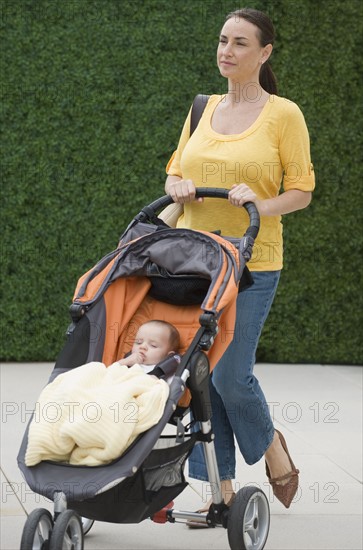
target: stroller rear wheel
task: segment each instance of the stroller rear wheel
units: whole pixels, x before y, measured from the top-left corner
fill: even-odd
[[[53,527],[53,521],[51,513],[47,510],[43,508],[39,508],[32,511],[29,515],[24,526],[20,546],[20,550],[48,550],[50,537]]]
[[[238,491],[229,511],[228,518],[228,539],[231,550],[262,550],[267,540],[270,522],[270,510],[266,494],[257,487],[249,486]]]
[[[84,537],[83,533],[82,520],[76,512],[72,510],[66,510],[61,512],[55,522],[51,537],[49,550],[83,550]]]

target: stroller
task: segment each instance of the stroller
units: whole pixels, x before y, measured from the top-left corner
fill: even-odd
[[[210,527],[222,526],[227,529],[229,545],[232,550],[263,549],[269,533],[270,515],[268,500],[259,487],[247,486],[238,491],[232,504],[228,507],[223,501],[213,439],[209,394],[210,372],[229,344],[232,331],[218,328],[234,326],[236,296],[248,271],[244,264],[251,258],[253,244],[259,229],[259,215],[253,202],[245,204],[251,223],[242,239],[226,238],[214,233],[170,228],[156,215],[173,201],[165,195],[142,209],[131,222],[121,237],[118,247],[102,259],[79,280],[70,310],[72,322],[67,331],[67,341],[57,360],[49,382],[62,373],[91,361],[101,361],[108,366],[129,351],[138,328],[145,320],[162,319],[175,325],[181,334],[182,346],[181,360],[170,385],[169,396],[162,416],[158,423],[137,437],[120,457],[107,464],[99,466],[84,466],[46,460],[28,468],[25,463],[29,425],[25,433],[18,457],[18,465],[31,489],[54,502],[54,515],[44,508],[35,509],[28,517],[23,530],[21,550],[38,548],[56,550],[64,548],[83,549],[84,537],[95,520],[116,523],[138,523],[148,518],[159,523],[196,520]],[[203,445],[213,502],[206,514],[173,509],[173,500],[188,486],[184,474],[185,462],[196,444]],[[228,189],[199,188],[196,196],[228,199]],[[192,412],[193,422],[186,425],[186,414]],[[173,430],[173,435],[164,435],[165,428]]]

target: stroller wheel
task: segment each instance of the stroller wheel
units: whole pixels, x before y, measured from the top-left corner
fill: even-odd
[[[91,529],[94,523],[94,520],[88,518],[82,517],[81,520],[82,524],[83,534],[86,535]]]
[[[228,539],[231,550],[262,550],[266,543],[268,535],[270,522],[270,510],[266,494],[257,487],[249,486],[238,491],[229,511],[227,528],[228,532]]]
[[[24,526],[20,546],[20,550],[47,550],[49,547],[49,542],[53,527],[53,521],[51,513],[47,510],[43,508],[39,508],[32,511],[29,515]]]
[[[83,550],[84,534],[83,536],[82,520],[76,512],[72,510],[66,510],[61,512],[55,522],[50,542],[49,550]]]

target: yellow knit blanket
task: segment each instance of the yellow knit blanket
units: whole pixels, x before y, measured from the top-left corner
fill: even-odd
[[[138,364],[130,368],[115,363],[107,368],[103,363],[92,362],[62,374],[44,388],[36,404],[34,416],[29,428],[28,444],[25,459],[26,466],[32,466],[44,460],[65,461],[71,464],[94,466],[107,463],[120,456],[138,435],[157,423],[162,416],[170,388],[167,383],[152,376],[147,375]]]

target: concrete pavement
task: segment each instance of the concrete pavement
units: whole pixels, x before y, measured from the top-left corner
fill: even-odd
[[[259,485],[269,498],[271,513],[271,527],[265,550],[359,550],[363,549],[362,528],[362,368],[346,366],[292,365],[257,364],[256,372],[268,400],[276,427],[284,433],[294,462],[301,472],[299,491],[291,508],[287,510],[274,498],[266,479],[263,461],[248,467],[239,456],[236,489],[248,484]],[[34,404],[54,365],[46,363],[12,364],[1,364],[1,523],[0,550],[18,550],[26,516],[32,509],[42,507],[53,510],[53,505],[42,497],[31,492],[24,481],[17,466],[16,458],[25,427]],[[147,520],[137,525],[119,525],[96,522],[85,539],[85,550],[102,550],[123,549],[128,550],[161,549],[229,550],[227,533],[223,528],[199,530],[191,530],[181,523],[160,525]],[[209,488],[207,484],[190,480],[191,485],[176,499],[175,508],[192,511],[197,509],[203,500],[208,499]]]

